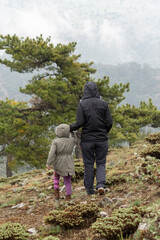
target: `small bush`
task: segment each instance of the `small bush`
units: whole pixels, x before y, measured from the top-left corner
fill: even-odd
[[[106,180],[106,185],[110,186],[111,185],[118,184],[119,183],[126,182],[126,177],[123,173],[122,175],[116,176],[107,177]]]
[[[112,215],[111,217],[99,218],[96,222],[92,224],[91,229],[94,231],[92,232],[98,234],[100,238],[103,237],[101,238],[105,237],[108,240],[117,240],[121,238],[122,236],[126,236],[130,234],[135,232],[141,220],[141,216],[145,215],[144,214],[144,212],[141,208],[133,207],[134,208],[121,209],[115,210]]]
[[[151,134],[146,137],[145,136],[145,141],[146,139],[149,143],[154,144],[159,144],[160,142],[160,132],[152,134]]]
[[[149,155],[149,156],[156,157],[158,159],[160,159],[160,144],[155,144],[157,145],[152,145],[144,149],[140,154],[142,157],[145,157]]]
[[[160,212],[159,205],[155,204],[152,204],[154,205],[146,209],[146,212],[145,217],[142,222],[142,224],[146,224],[146,228],[142,230],[140,229],[137,230],[134,235],[134,239],[137,240],[145,239],[156,240],[160,239]]]
[[[0,240],[28,240],[30,235],[31,234],[27,233],[25,226],[23,226],[18,223],[7,223],[0,225]]]
[[[90,225],[92,223],[96,220],[98,213],[98,208],[95,204],[91,203],[92,204],[78,204],[75,206],[70,206],[64,210],[55,210],[49,213],[49,214],[50,215],[45,217],[45,222],[48,223],[58,224],[67,228],[81,226],[81,227]]]

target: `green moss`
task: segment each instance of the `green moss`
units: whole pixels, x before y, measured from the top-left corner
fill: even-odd
[[[67,228],[81,226],[81,227],[89,225],[96,220],[98,212],[98,208],[95,204],[91,203],[92,204],[78,204],[74,206],[70,206],[68,207],[64,210],[55,210],[49,213],[49,214],[50,215],[45,217],[45,222],[47,223],[58,224]]]
[[[13,198],[8,200],[3,203],[2,203],[0,207],[2,208],[10,206],[13,206],[18,204],[24,201],[24,197],[20,196],[19,197]]]
[[[118,184],[124,182],[126,182],[126,177],[123,173],[122,175],[116,176],[107,177],[106,180],[106,185],[110,186],[111,185]]]
[[[151,145],[144,149],[140,154],[142,157],[145,157],[149,155],[149,156],[156,157],[158,159],[160,159],[160,144],[154,144],[156,145]]]
[[[159,163],[160,165],[159,159],[154,158],[156,157],[146,156],[144,160],[141,164],[141,165],[137,167],[136,172],[137,175],[139,179],[143,179],[141,180],[146,181],[151,184],[158,183],[158,182],[160,179],[160,167]]]
[[[151,134],[146,137],[145,136],[145,140],[146,140],[152,144],[155,144],[160,143],[160,132],[152,134]]]
[[[7,223],[0,225],[0,240],[28,240],[30,235],[31,234],[27,233],[25,226],[23,226],[18,223]]]
[[[145,217],[142,222],[142,224],[146,224],[146,229],[142,231],[143,230],[138,229],[134,235],[134,239],[139,240],[143,239],[147,239],[158,240],[160,236],[160,230],[159,226],[160,218],[159,220],[160,212],[159,205],[155,204],[152,205],[154,206],[146,208],[146,212]]]
[[[112,215],[111,217],[99,218],[96,222],[92,224],[91,228],[93,232],[93,233],[98,234],[100,238],[106,237],[105,238],[105,239],[110,240],[118,240],[123,237],[121,236],[126,236],[130,234],[135,232],[141,220],[141,218],[144,214],[144,212],[141,208],[133,207],[134,208],[121,209],[115,210]]]

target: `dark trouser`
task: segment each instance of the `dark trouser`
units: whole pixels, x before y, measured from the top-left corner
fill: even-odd
[[[106,185],[106,157],[108,150],[108,141],[105,141],[101,142],[81,142],[81,147],[84,165],[84,185],[88,194],[94,194],[94,163],[96,160],[96,178],[97,184],[96,189],[103,187],[103,189]]]

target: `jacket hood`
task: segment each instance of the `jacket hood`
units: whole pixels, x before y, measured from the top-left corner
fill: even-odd
[[[82,100],[88,98],[94,98],[92,97],[100,98],[100,97],[97,87],[96,83],[92,82],[87,82],[84,87],[83,95]]]
[[[64,137],[69,137],[70,133],[70,129],[69,125],[65,124],[61,124],[59,125],[58,125],[55,131],[57,137],[61,138]]]

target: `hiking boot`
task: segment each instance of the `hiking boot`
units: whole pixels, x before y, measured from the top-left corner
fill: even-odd
[[[98,191],[99,195],[104,195],[105,191],[104,188],[100,187],[102,188],[98,188]]]
[[[70,201],[71,199],[71,195],[66,195],[66,201]]]
[[[94,195],[95,193],[95,191],[93,190],[88,190],[87,188],[86,193],[87,191],[87,195]]]
[[[55,189],[55,199],[58,200],[59,200],[60,196],[59,195],[59,189]]]

